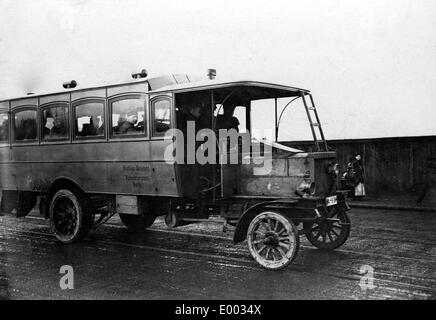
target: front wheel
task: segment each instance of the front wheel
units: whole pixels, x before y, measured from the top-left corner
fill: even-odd
[[[351,227],[349,218],[346,212],[336,207],[332,207],[329,211],[327,219],[316,223],[304,223],[304,229],[307,229],[306,237],[312,245],[320,249],[327,250],[333,250],[343,245],[349,236]]]
[[[51,199],[49,208],[50,226],[52,231],[58,240],[64,243],[72,243],[84,238],[91,228],[92,222],[92,216],[86,208],[84,198],[79,192],[66,189],[61,189],[55,193]]]
[[[266,269],[275,270],[283,268],[290,264],[294,260],[299,248],[299,240],[298,231],[293,222],[287,217],[280,213],[271,211],[267,211],[256,215],[249,225],[247,237],[249,251],[256,262]]]

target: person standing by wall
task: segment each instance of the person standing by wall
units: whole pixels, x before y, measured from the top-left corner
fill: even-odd
[[[348,161],[347,166],[341,178],[341,189],[347,191],[347,195],[350,199],[354,198],[355,189],[354,178],[353,168],[352,166],[353,158],[351,157],[349,163]]]
[[[364,168],[362,163],[361,156],[359,153],[357,153],[351,163],[352,167],[354,183],[355,187],[354,188],[354,198],[357,199],[361,199],[365,196],[364,177]]]

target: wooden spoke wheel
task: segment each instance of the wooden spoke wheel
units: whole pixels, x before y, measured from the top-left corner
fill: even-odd
[[[251,221],[248,230],[247,238],[249,251],[256,262],[266,269],[275,270],[283,268],[292,262],[298,252],[299,244],[299,240],[298,231],[292,221],[287,217],[280,213],[271,211],[267,211],[259,214]]]
[[[344,244],[349,237],[351,225],[350,224],[350,220],[346,212],[336,207],[331,207],[327,219],[321,222],[315,223],[304,223],[303,228],[309,230],[306,234],[307,239],[317,248],[327,250],[332,250],[337,248]]]
[[[92,224],[92,216],[86,209],[82,195],[78,192],[66,189],[61,189],[55,193],[51,199],[49,208],[50,226],[52,231],[58,240],[64,243],[71,243],[83,239],[89,231]]]

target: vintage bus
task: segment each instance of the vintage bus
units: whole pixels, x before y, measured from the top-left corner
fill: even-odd
[[[2,212],[12,212],[17,216],[26,216],[38,202],[41,215],[49,220],[51,229],[56,238],[63,243],[72,243],[83,239],[90,230],[100,225],[117,213],[128,228],[136,232],[141,231],[152,225],[157,216],[164,216],[169,228],[203,221],[212,216],[220,216],[226,224],[234,227],[234,243],[247,240],[249,252],[260,265],[268,269],[279,269],[289,264],[296,256],[299,246],[299,236],[304,235],[315,246],[322,249],[336,249],[349,237],[350,227],[345,194],[336,189],[337,176],[335,152],[328,150],[312,95],[309,90],[257,81],[219,81],[211,72],[207,78],[195,81],[185,74],[148,78],[145,71],[134,75],[132,82],[84,89],[68,88],[61,92],[46,94],[33,94],[22,97],[0,101],[0,176],[1,206]],[[219,114],[228,114],[237,120],[238,130],[249,134],[252,128],[251,110],[253,102],[266,99],[274,102],[269,112],[275,115],[275,138],[278,133],[277,99],[289,99],[288,104],[296,100],[302,100],[314,141],[314,152],[306,152],[281,145],[276,141],[256,140],[259,152],[253,146],[240,152],[240,139],[232,152],[239,151],[237,163],[184,163],[168,157],[168,148],[176,142],[169,130],[185,127],[186,116],[194,105],[201,110],[202,127],[217,132]],[[268,148],[270,157],[269,170],[257,164],[256,159],[266,156]]]

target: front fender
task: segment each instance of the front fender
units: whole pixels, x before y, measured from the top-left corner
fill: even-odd
[[[249,225],[251,221],[255,216],[256,214],[260,212],[264,205],[268,203],[269,202],[263,202],[255,205],[247,209],[241,216],[237,224],[234,234],[233,240],[235,244],[241,242],[245,240]]]
[[[268,210],[278,211],[289,217],[295,217],[296,214],[300,213],[303,215],[314,215],[314,211],[306,208],[301,209],[297,207],[299,200],[293,199],[287,199],[285,200],[277,200],[258,203],[251,207],[246,210],[241,216],[236,226],[235,233],[233,236],[233,242],[236,243],[244,241],[247,236],[248,226],[249,228],[250,223],[258,213]]]

